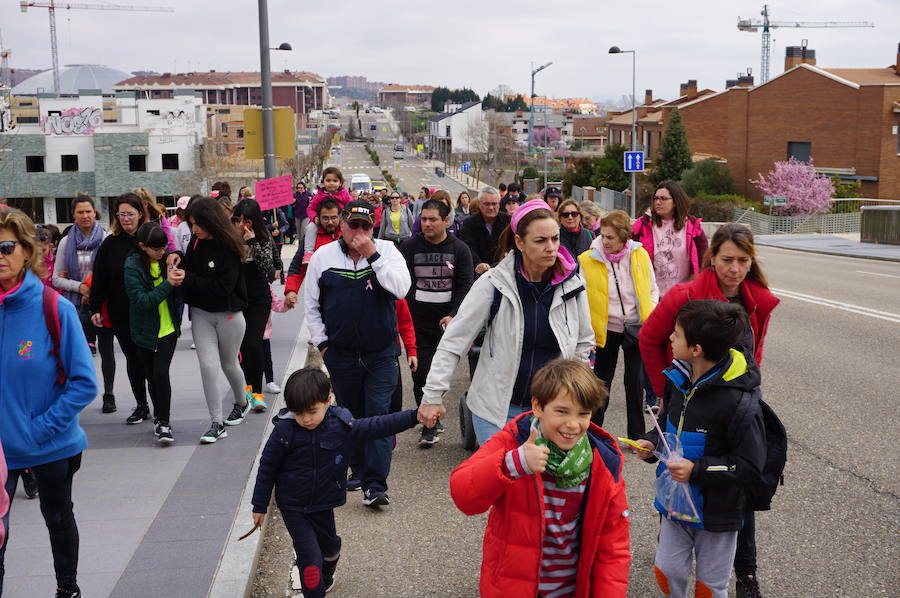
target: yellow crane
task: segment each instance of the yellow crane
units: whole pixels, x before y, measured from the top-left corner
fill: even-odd
[[[20,7],[22,12],[27,12],[28,8],[44,8],[48,9],[50,25],[50,34],[54,90],[58,95],[60,89],[59,76],[59,67],[57,43],[55,14],[57,9],[104,10],[138,12],[175,12],[175,8],[167,7],[149,7],[114,4],[99,4],[56,2],[55,0],[37,1],[20,0]]]
[[[737,27],[739,31],[756,32],[762,29],[761,66],[760,73],[761,79],[760,83],[764,83],[769,80],[770,51],[771,47],[771,29],[780,28],[841,28],[874,27],[874,23],[866,21],[852,22],[823,21],[817,22],[779,21],[770,21],[769,16],[768,5],[764,5],[761,13],[762,19],[738,19]]]

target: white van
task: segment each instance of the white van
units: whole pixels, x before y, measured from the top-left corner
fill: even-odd
[[[350,187],[350,191],[368,192],[372,192],[372,183],[370,177],[365,174],[358,173],[351,175]]]

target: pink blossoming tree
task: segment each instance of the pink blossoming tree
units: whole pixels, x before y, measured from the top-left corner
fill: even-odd
[[[807,164],[792,157],[787,161],[775,162],[773,170],[766,175],[759,173],[759,179],[751,180],[766,196],[787,197],[786,206],[775,207],[774,211],[780,215],[808,215],[828,212],[835,189],[832,182],[828,177],[815,173],[812,160]]]

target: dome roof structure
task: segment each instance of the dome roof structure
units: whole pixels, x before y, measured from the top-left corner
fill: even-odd
[[[77,95],[79,90],[86,89],[94,90],[99,88],[104,95],[114,95],[113,85],[130,77],[130,74],[119,70],[100,65],[82,64],[71,64],[60,69],[60,87],[59,94],[64,95]],[[15,95],[35,95],[39,93],[50,93],[54,91],[52,70],[48,70],[28,78],[12,88],[11,93]]]

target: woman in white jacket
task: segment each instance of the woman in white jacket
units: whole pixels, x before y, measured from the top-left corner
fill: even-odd
[[[531,377],[544,364],[558,357],[578,359],[587,362],[593,339],[588,303],[582,278],[578,275],[575,261],[559,243],[559,224],[544,200],[528,201],[518,208],[499,241],[500,251],[507,250],[504,258],[475,282],[440,341],[426,382],[422,404],[425,412],[443,414],[443,398],[449,390],[451,378],[458,361],[466,354],[482,328],[487,327],[477,366],[467,396],[467,404],[473,416],[473,426],[478,442],[483,444],[510,419],[531,408]]]

